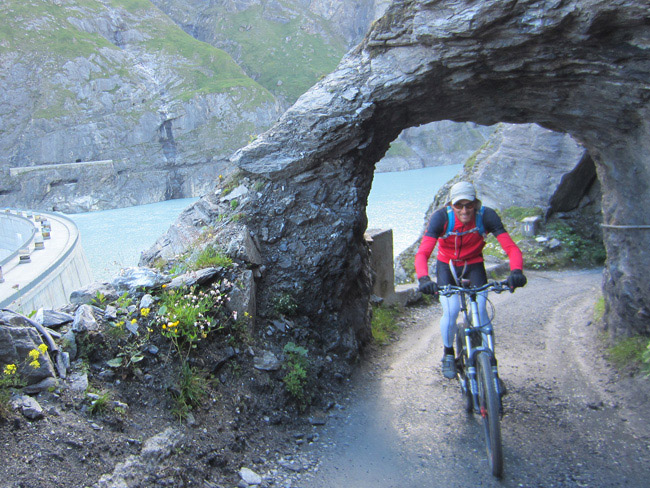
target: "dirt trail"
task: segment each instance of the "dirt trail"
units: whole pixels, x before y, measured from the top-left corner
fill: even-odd
[[[513,294],[491,295],[497,313],[495,323],[500,372],[508,388],[502,425],[505,462],[505,477],[498,483],[489,473],[480,426],[476,417],[465,415],[457,382],[443,379],[438,368],[442,349],[438,327],[440,306],[410,308],[404,320],[406,327],[399,341],[370,358],[353,380],[353,394],[329,420],[318,441],[306,453],[313,468],[293,484],[314,488],[366,487],[379,488],[496,486],[503,487],[647,487],[650,471],[649,385],[644,379],[618,378],[603,359],[597,329],[591,323],[593,305],[600,292],[601,273],[594,271],[529,273],[529,285]]]

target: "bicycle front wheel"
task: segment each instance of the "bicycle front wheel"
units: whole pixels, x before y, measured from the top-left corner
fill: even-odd
[[[499,398],[493,378],[490,356],[485,353],[479,353],[477,360],[477,375],[480,411],[486,443],[486,448],[489,464],[493,475],[498,478],[502,476],[503,468],[502,439],[501,438]]]

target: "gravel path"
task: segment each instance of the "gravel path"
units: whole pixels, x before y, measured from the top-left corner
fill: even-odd
[[[410,308],[404,318],[405,329],[398,342],[372,355],[352,381],[351,396],[331,415],[318,440],[302,452],[303,464],[311,467],[290,485],[314,488],[462,487],[477,486],[522,487],[649,487],[650,472],[649,383],[643,378],[619,377],[603,359],[598,329],[591,324],[593,305],[600,292],[601,271],[558,272],[528,273],[529,285],[513,294],[491,295],[497,311],[495,325],[500,373],[508,388],[502,422],[505,468],[504,478],[498,482],[489,473],[482,434],[477,417],[465,415],[457,381],[444,380],[438,368],[442,349],[438,325],[440,305]]]

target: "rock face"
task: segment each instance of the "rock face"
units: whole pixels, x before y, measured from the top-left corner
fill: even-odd
[[[438,166],[465,163],[487,140],[494,131],[494,127],[487,127],[469,123],[465,124],[454,123],[449,121],[441,121],[418,127],[408,128],[401,133],[397,140],[393,141],[387,153],[376,165],[376,171],[397,171],[415,169],[433,166]]]
[[[499,210],[513,206],[542,208],[547,214],[556,211],[574,210],[588,190],[594,178],[577,169],[585,156],[586,150],[568,135],[551,131],[534,124],[499,124],[490,138],[466,163],[463,172],[442,187],[436,196],[432,210],[447,204],[448,191],[452,184],[461,180],[472,181],[481,200],[486,205]],[[567,178],[566,184],[561,185],[563,178]],[[571,194],[565,197],[563,193]]]
[[[279,108],[272,94],[248,77],[227,53],[191,38],[151,4],[143,2],[93,0],[81,3],[70,0],[51,2],[38,1],[28,6],[17,0],[7,0],[0,7],[0,12],[7,25],[0,37],[0,64],[3,73],[0,88],[0,205],[73,212],[149,203],[170,198],[197,196],[210,188],[215,175],[222,171],[230,154],[276,120]]]
[[[339,347],[353,348],[367,336],[370,287],[368,251],[362,235],[366,227],[365,206],[376,163],[402,129],[438,120],[471,121],[487,126],[499,122],[534,123],[557,132],[568,133],[588,151],[594,161],[603,192],[602,208],[605,225],[649,225],[647,214],[638,212],[638,202],[650,198],[650,137],[648,96],[650,71],[650,12],[645,1],[556,0],[507,2],[466,0],[433,2],[394,2],[360,45],[345,57],[337,69],[307,92],[281,118],[274,127],[232,157],[251,183],[248,201],[236,210],[246,214],[246,224],[259,244],[264,264],[260,289],[264,295],[281,288],[292,291],[321,338],[336,337]],[[607,324],[615,333],[650,332],[650,295],[647,285],[649,230],[605,227],[604,239],[608,255],[604,285]],[[180,218],[179,226],[197,228],[190,211]],[[209,206],[218,196],[208,196],[196,208]]]

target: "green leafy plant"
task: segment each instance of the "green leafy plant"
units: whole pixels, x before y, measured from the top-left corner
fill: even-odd
[[[163,336],[171,340],[179,355],[183,360],[187,359],[192,348],[200,341],[206,338],[213,331],[223,328],[226,317],[224,307],[226,298],[219,289],[220,284],[216,283],[206,291],[197,287],[173,289],[164,291],[160,298],[160,306],[157,313],[157,320],[160,327],[160,331]]]
[[[286,371],[283,381],[288,392],[298,403],[303,411],[312,399],[307,387],[308,383],[309,369],[310,365],[308,357],[308,352],[306,348],[299,346],[292,342],[288,342],[283,349],[285,355],[286,361],[282,368]]]
[[[9,364],[4,367],[2,374],[0,377],[0,418],[5,418],[9,416],[11,412],[10,401],[12,389],[20,388],[26,384],[19,374],[17,366],[14,364]]]
[[[291,294],[287,293],[282,293],[272,298],[272,306],[274,310],[278,315],[293,316],[297,314],[298,309],[298,305],[295,299]]]
[[[400,313],[399,309],[392,307],[387,307],[377,306],[373,308],[373,316],[371,324],[371,330],[374,341],[381,345],[385,345],[389,343],[391,336],[399,330],[399,326],[397,325],[396,318]]]
[[[234,210],[238,207],[239,203],[237,199],[233,199],[232,201],[231,199],[230,206],[233,211]]]
[[[119,308],[127,309],[129,306],[133,304],[133,298],[129,296],[128,292],[124,292],[117,300],[117,304]]]
[[[213,247],[209,246],[200,252],[195,261],[192,269],[200,269],[208,267],[219,267],[228,268],[232,266],[233,262],[229,256]]]
[[[115,358],[107,361],[108,366],[120,370],[123,377],[125,377],[132,373],[136,364],[142,361],[145,357],[142,351],[142,344],[138,341],[134,341],[120,346],[120,351]]]
[[[120,320],[119,322],[109,323],[107,330],[107,335],[112,338],[119,340],[127,335],[127,331],[124,320]]]
[[[88,409],[89,414],[94,416],[99,415],[103,413],[107,410],[109,403],[111,399],[111,395],[109,391],[104,392],[100,393],[94,393],[90,391],[87,393],[87,397],[90,401],[90,405]]]
[[[91,303],[101,308],[105,306],[107,301],[107,297],[100,291],[98,291],[95,296],[92,300]]]
[[[208,382],[201,372],[190,366],[187,362],[183,362],[179,375],[178,388],[174,395],[174,406],[171,412],[181,420],[185,419],[191,410],[200,405],[207,395],[208,391]]]
[[[647,337],[637,335],[618,340],[615,344],[607,349],[607,356],[617,369],[630,369],[634,370],[639,368],[644,364],[644,355],[647,351],[648,341]]]

